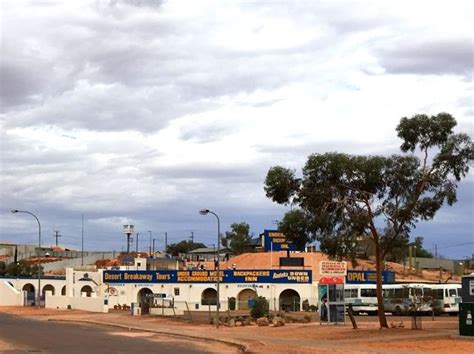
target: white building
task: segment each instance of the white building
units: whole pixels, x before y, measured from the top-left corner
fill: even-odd
[[[217,302],[217,272],[213,270],[147,270],[146,259],[136,259],[134,265],[126,266],[116,270],[106,270],[90,271],[67,269],[65,278],[41,278],[41,292],[45,300],[45,306],[49,308],[68,308],[99,312],[106,312],[111,308],[133,308],[134,314],[160,313],[158,314],[181,313],[186,310],[215,311]],[[317,286],[313,283],[311,270],[280,270],[276,269],[266,270],[227,270],[220,270],[220,283],[219,290],[220,308],[223,312],[228,309],[248,309],[257,296],[266,297],[272,310],[301,310],[306,306],[317,305]],[[36,278],[0,278],[0,305],[31,305],[34,301],[38,283]]]

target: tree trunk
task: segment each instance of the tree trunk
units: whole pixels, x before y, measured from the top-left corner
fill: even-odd
[[[378,314],[380,326],[382,328],[388,328],[387,320],[385,315],[383,294],[382,287],[382,281],[383,261],[381,253],[379,241],[378,237],[374,237],[375,252],[376,260],[376,291],[378,306]]]

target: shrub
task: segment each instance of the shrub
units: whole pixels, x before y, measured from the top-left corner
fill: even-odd
[[[255,304],[253,308],[251,309],[250,314],[252,318],[257,319],[261,317],[267,316],[269,312],[269,304],[265,297],[263,297],[259,296],[259,297],[255,299]]]
[[[233,311],[234,310],[236,309],[236,298],[234,297],[230,297],[229,300],[229,309]]]

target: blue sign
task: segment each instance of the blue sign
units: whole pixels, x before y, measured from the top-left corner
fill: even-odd
[[[304,251],[304,247],[299,248],[292,242],[288,241],[284,233],[274,230],[264,230],[264,233],[259,236],[264,237],[264,247],[265,251]]]
[[[376,284],[376,271],[348,270],[347,271],[346,280],[346,284]],[[395,283],[395,273],[390,271],[383,271],[382,274],[382,283],[385,284]]]
[[[194,270],[190,271],[184,270],[129,271],[108,270],[103,272],[103,282],[106,283],[215,283],[217,280],[217,271],[207,270]],[[312,271],[308,270],[221,270],[219,280],[223,283],[293,283],[308,284],[312,283]]]

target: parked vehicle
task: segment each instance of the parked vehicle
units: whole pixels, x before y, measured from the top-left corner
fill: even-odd
[[[385,311],[397,315],[406,315],[415,311],[419,313],[428,313],[432,311],[433,296],[432,295],[432,284],[426,284],[410,283],[408,284],[398,284],[384,285],[383,289],[384,291],[384,303]]]
[[[433,307],[435,314],[440,315],[446,313],[453,315],[457,315],[459,312],[459,303],[461,300],[461,284],[431,284],[432,289],[433,303]]]
[[[366,313],[375,315],[378,311],[378,307],[376,293],[376,284],[346,284],[344,288],[345,296],[345,304],[353,304],[353,310],[354,314]]]

